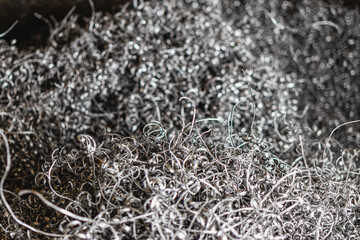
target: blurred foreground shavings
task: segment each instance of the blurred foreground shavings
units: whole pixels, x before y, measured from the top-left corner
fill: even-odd
[[[355,122],[342,126],[328,139],[331,131],[342,123],[359,119],[360,12],[336,5],[313,1],[269,1],[265,3],[250,1],[175,1],[137,1],[113,15],[98,13],[89,20],[87,28],[81,28],[75,14],[55,24],[47,47],[33,52],[24,52],[0,39],[0,128],[7,137],[1,139],[0,157],[0,175],[4,176],[7,159],[5,141],[9,142],[12,167],[2,190],[12,210],[21,221],[50,234],[60,234],[65,239],[176,239],[360,239],[360,200],[359,123]],[[35,239],[43,236],[16,223],[2,199],[0,205],[0,238]],[[20,192],[25,189],[32,189],[40,193],[30,191]],[[49,202],[41,202],[42,195]]]

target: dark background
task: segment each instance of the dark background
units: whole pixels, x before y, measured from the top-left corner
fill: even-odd
[[[75,13],[89,17],[91,16],[91,8],[88,0],[63,0],[59,1],[53,0],[0,0],[0,34],[4,32],[18,19],[18,24],[3,38],[9,41],[15,38],[17,41],[16,45],[21,48],[27,48],[30,46],[40,47],[46,45],[46,41],[45,40],[49,34],[49,27],[45,22],[35,17],[33,13],[38,13],[48,19],[52,15],[57,21],[61,21],[71,9],[74,6],[76,6]],[[95,10],[98,11],[112,12],[117,8],[130,0],[93,0],[95,6]]]

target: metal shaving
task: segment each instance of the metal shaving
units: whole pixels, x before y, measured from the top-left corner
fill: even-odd
[[[320,1],[273,1],[193,0],[142,1],[138,0],[121,8],[118,13],[112,15],[99,12],[84,21],[70,12],[63,21],[52,23],[48,47],[30,52],[18,50],[15,46],[0,39],[0,164],[0,197],[0,239],[38,239],[43,237],[62,239],[360,239],[360,122],[360,82],[360,16],[358,10]]]

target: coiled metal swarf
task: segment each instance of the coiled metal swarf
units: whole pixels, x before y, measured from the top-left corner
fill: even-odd
[[[0,39],[0,164],[0,196],[0,238],[23,239],[52,238],[61,239],[360,239],[359,149],[360,135],[359,91],[360,35],[359,12],[334,3],[315,1],[267,1],[193,0],[137,1],[119,8],[114,14],[96,13],[84,21],[70,12],[63,21],[53,23],[47,48],[30,51],[20,51],[12,44]]]

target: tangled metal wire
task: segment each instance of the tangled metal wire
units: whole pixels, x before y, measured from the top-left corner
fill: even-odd
[[[114,14],[94,13],[90,19],[81,19],[71,11],[61,22],[45,20],[52,26],[48,47],[31,52],[19,51],[15,46],[0,39],[0,156],[0,214],[0,239],[36,239],[45,237],[61,239],[360,239],[360,150],[359,113],[360,13],[336,4],[317,1],[175,0],[143,2],[139,0],[122,7]]]

